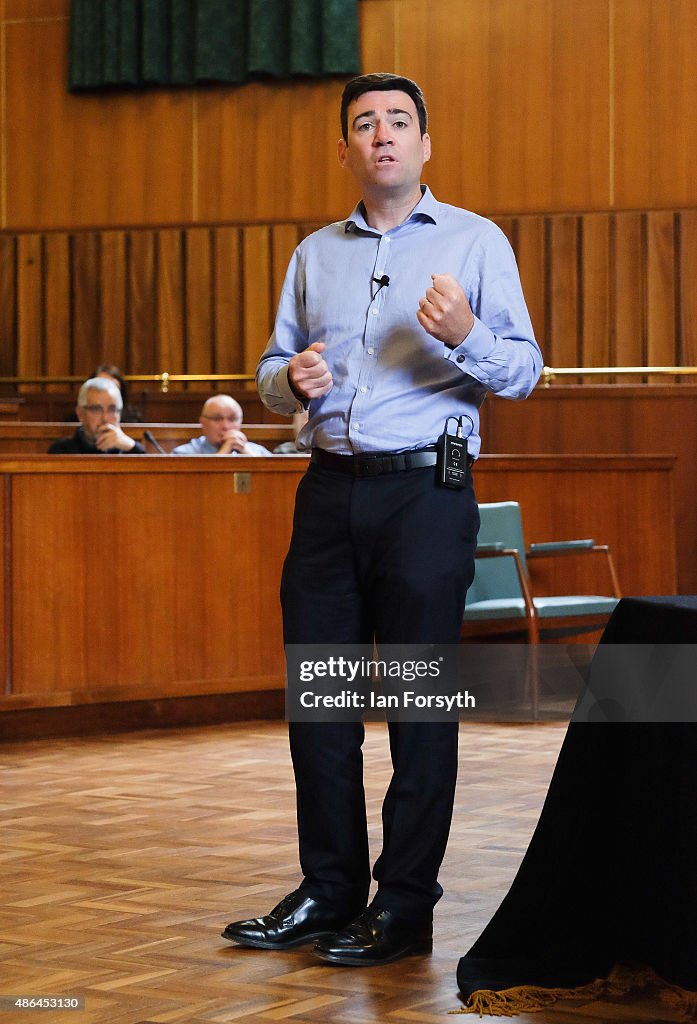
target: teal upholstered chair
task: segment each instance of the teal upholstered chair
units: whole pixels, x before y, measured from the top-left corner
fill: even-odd
[[[463,623],[463,637],[525,632],[530,643],[553,637],[560,638],[592,632],[603,627],[621,595],[611,554],[607,546],[596,544],[593,539],[537,544],[525,547],[520,507],[517,502],[508,501],[480,505],[481,524],[476,555],[475,579],[468,593]],[[527,561],[534,558],[564,557],[573,554],[599,554],[606,555],[612,596],[588,595],[534,596],[530,583]]]

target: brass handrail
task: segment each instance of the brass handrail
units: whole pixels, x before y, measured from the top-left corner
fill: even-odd
[[[544,366],[541,375],[541,383],[547,387],[559,376],[622,375],[697,375],[697,366],[626,366],[604,367],[554,367]],[[247,383],[254,382],[255,376],[248,374],[172,374],[164,370],[162,373],[145,375],[123,375],[127,382],[159,383],[161,392],[167,394],[170,382],[199,382],[232,381]],[[86,380],[84,376],[0,376],[0,384],[37,384],[41,385],[64,384],[81,384]]]
[[[190,382],[203,381],[207,382],[220,381],[254,382],[255,376],[247,374],[218,374],[214,373],[202,374],[171,374],[165,371],[159,374],[143,375],[124,375],[124,379],[128,382],[159,382],[161,392],[166,393],[171,382]],[[0,378],[0,384],[82,384],[86,378],[82,376],[9,376]]]
[[[647,375],[651,374],[676,375],[697,375],[697,366],[655,366],[577,367],[570,367],[556,368],[544,366],[542,371],[541,380],[544,386],[548,386],[558,376],[614,375]]]

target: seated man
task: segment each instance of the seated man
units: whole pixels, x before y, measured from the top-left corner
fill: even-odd
[[[124,433],[120,425],[121,412],[123,405],[121,393],[116,383],[112,380],[100,377],[93,377],[84,382],[80,389],[77,402],[76,411],[80,426],[71,437],[61,438],[52,443],[49,449],[49,454],[144,454],[144,447]]]
[[[173,449],[172,455],[198,455],[202,454],[221,455],[269,456],[271,452],[262,446],[248,441],[247,437],[241,430],[243,414],[241,405],[229,395],[219,394],[211,397],[204,404],[199,421],[203,430],[203,435]]]

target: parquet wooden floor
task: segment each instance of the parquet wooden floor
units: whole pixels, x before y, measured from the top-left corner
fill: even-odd
[[[283,723],[254,723],[183,730],[9,744],[0,749],[3,899],[0,938],[0,994],[84,996],[84,1011],[1,1010],[0,1023],[147,1024],[157,1022],[268,1024],[274,1022],[360,1024],[445,1024],[478,1018],[447,1016],[458,1004],[455,977],[456,961],[478,935],[510,884],[532,833],[563,736],[563,726],[462,726],[461,774],[451,841],[441,876],[447,894],[436,909],[434,955],[409,959],[387,967],[358,970],[321,966],[305,948],[286,953],[243,950],[218,937],[227,921],[266,912],[297,880],[293,784]],[[605,1021],[658,1022],[672,1019],[662,1006],[638,1003],[569,1005],[516,1018],[522,1024],[576,1024]],[[367,727],[366,774],[374,853],[379,849],[379,806],[390,773],[385,730],[378,724]]]

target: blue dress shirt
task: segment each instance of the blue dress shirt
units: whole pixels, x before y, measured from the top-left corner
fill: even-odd
[[[475,214],[437,201],[424,185],[421,200],[404,222],[382,234],[368,225],[360,202],[347,220],[328,225],[303,240],[294,253],[286,275],[273,334],[257,368],[257,383],[263,402],[273,411],[288,415],[302,407],[289,386],[287,368],[290,358],[314,342],[325,342],[324,356],[334,380],[330,393],[309,403],[309,420],[297,439],[299,449],[317,447],[343,454],[406,450],[433,444],[443,431],[447,416],[468,416],[474,427],[465,422],[469,453],[476,458],[480,449],[478,411],[488,391],[510,399],[526,398],[537,382],[543,363],[526,307],[514,255],[504,234],[491,222]],[[475,324],[464,342],[452,350],[427,333],[417,321],[418,302],[432,285],[431,274],[451,273],[463,287],[475,316]],[[374,281],[388,275],[389,285]]]
[[[218,453],[219,448],[210,443],[203,435],[188,442],[178,446],[172,450],[172,455],[214,455]],[[269,456],[273,453],[261,445],[249,441],[247,446],[253,450],[249,454],[253,456]],[[233,450],[229,455],[239,455],[239,452]]]

